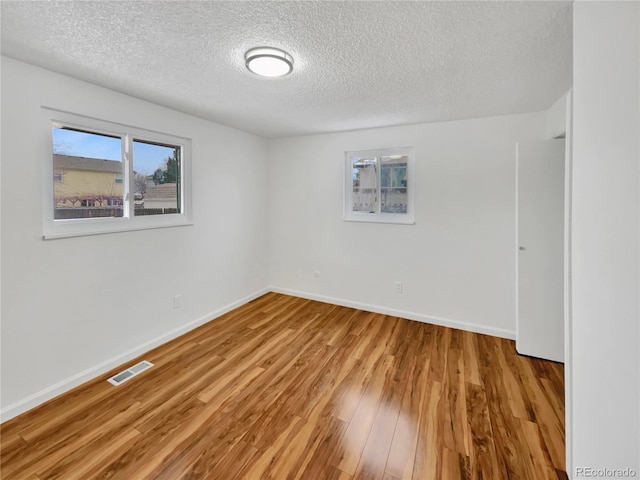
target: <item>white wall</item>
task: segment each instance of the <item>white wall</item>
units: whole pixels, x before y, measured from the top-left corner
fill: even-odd
[[[566,116],[567,94],[565,94],[557,100],[545,113],[545,117],[546,138],[561,138],[565,136],[567,123]]]
[[[180,113],[2,57],[2,396],[3,420],[138,354],[200,321],[208,320],[218,311],[268,287],[267,146],[264,139]],[[40,105],[177,135],[192,138],[194,226],[43,241],[42,236],[41,159],[51,156],[47,142],[52,126],[42,120]],[[172,309],[172,297],[177,293],[183,296],[182,309]]]
[[[407,317],[515,338],[515,238],[515,141],[545,137],[545,113],[530,114],[366,130],[274,140],[270,145],[271,284],[279,290],[385,312],[400,312]],[[414,145],[416,154],[416,225],[397,225],[347,222],[342,220],[344,161],[344,151]],[[404,282],[404,294],[394,293],[396,280]],[[320,278],[313,277],[314,270],[320,270]]]
[[[572,310],[573,387],[572,456],[574,471],[579,467],[636,468],[636,476],[640,475],[640,258],[639,207],[640,107],[639,84],[640,5],[636,2],[575,2],[574,8],[573,165],[572,279],[573,283]]]

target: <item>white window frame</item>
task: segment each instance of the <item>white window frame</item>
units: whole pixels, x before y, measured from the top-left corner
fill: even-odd
[[[415,152],[414,147],[397,147],[393,148],[384,148],[367,150],[345,151],[344,196],[344,221],[383,223],[402,224],[415,224],[414,192],[415,188],[415,174],[414,170]],[[352,159],[363,157],[383,157],[392,155],[407,155],[407,213],[391,213],[381,212],[381,202],[379,201],[381,192],[381,184],[380,180],[381,172],[378,159],[377,173],[378,177],[377,187],[378,191],[377,212],[353,212],[353,183],[352,176],[353,172]]]
[[[85,116],[42,107],[48,122],[48,155],[44,155],[43,172],[43,239],[51,239],[170,227],[193,225],[192,216],[191,187],[191,139]],[[118,137],[122,138],[123,184],[123,217],[118,217],[54,220],[54,181],[53,142],[52,129],[55,124],[86,131]],[[181,212],[173,214],[138,216],[134,214],[135,203],[134,198],[135,185],[133,181],[134,160],[132,156],[134,140],[147,141],[175,146],[181,148],[180,163],[180,197]]]

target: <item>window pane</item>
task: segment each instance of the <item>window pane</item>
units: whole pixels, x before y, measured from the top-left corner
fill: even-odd
[[[408,157],[404,155],[394,155],[390,156],[381,157],[381,212],[386,213],[406,213],[408,200],[407,191],[407,167]]]
[[[180,196],[181,180],[180,147],[138,140],[133,140],[133,160],[135,195],[135,216],[148,215],[171,214],[181,213]]]
[[[58,125],[53,125],[54,199],[54,219],[59,220],[104,217],[122,217],[123,185],[116,180],[119,175],[122,179],[123,167],[121,148],[122,142],[121,138],[102,134],[68,128]]]
[[[353,184],[352,207],[354,212],[360,212],[377,213],[377,188],[378,182],[376,166],[377,161],[376,157],[371,157],[367,158],[351,158],[353,170],[352,177]]]

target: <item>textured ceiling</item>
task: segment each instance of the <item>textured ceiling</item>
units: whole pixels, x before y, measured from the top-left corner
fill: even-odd
[[[2,54],[204,118],[268,137],[275,137],[545,110],[571,86],[572,2],[333,2],[111,1],[1,1]],[[282,48],[294,56],[294,73],[284,78],[263,79],[246,71],[243,56],[248,48],[267,45]]]

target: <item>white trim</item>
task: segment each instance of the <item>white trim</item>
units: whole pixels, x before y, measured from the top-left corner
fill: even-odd
[[[520,142],[516,142],[515,147],[515,204],[515,231],[514,236],[515,242],[514,246],[515,264],[515,313],[514,311],[516,330],[516,343],[518,343],[519,335],[518,333],[520,329],[519,324],[519,152]]]
[[[506,339],[515,340],[515,331],[475,324],[447,318],[394,309],[390,308],[321,295],[284,288],[272,286],[270,290],[274,292],[317,301],[381,314],[394,316],[440,326],[464,330],[476,333],[489,335]]]
[[[407,214],[379,213],[353,212],[349,214],[345,214],[343,220],[349,222],[383,223],[387,224],[415,225],[415,220],[412,218],[405,218]]]
[[[82,384],[94,379],[115,368],[134,359],[150,350],[170,341],[239,307],[269,292],[270,288],[264,288],[202,317],[179,327],[101,363],[84,370],[53,385],[35,393],[4,408],[0,412],[0,423],[15,417]]]
[[[86,221],[95,221],[96,228],[87,228],[80,232],[66,232],[42,235],[44,240],[51,240],[83,236],[87,236],[109,234],[132,231],[147,230],[173,227],[194,226],[193,222],[186,221],[183,223],[176,223],[176,222],[164,224],[157,223],[153,224],[124,225],[120,225],[116,228],[107,228],[106,224],[109,222],[116,221],[116,219],[108,218],[97,218],[95,219],[89,219]],[[99,222],[105,222],[102,226]],[[165,216],[156,216],[160,218]],[[99,224],[101,228],[97,228]]]
[[[572,143],[573,139],[572,127],[573,115],[573,96],[571,88],[566,96],[566,108],[565,167],[565,188],[564,235],[564,351],[565,395],[565,453],[566,471],[571,478],[573,471],[573,365],[572,334],[572,250],[571,246],[572,238],[571,226],[572,222],[572,176],[573,162],[572,155],[573,147]]]

